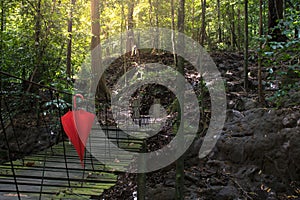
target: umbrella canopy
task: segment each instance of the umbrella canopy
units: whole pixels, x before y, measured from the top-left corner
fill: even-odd
[[[76,98],[79,97],[83,100],[83,96],[77,93],[74,97],[74,111],[68,111],[65,115],[61,117],[63,128],[69,139],[75,148],[80,159],[82,165],[84,165],[83,161],[84,157],[85,147],[87,140],[95,118],[95,115],[86,111],[82,110],[83,109],[76,110]]]

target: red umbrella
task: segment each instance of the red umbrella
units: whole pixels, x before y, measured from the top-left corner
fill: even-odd
[[[85,149],[86,142],[93,124],[95,116],[94,114],[87,112],[81,109],[77,110],[76,109],[76,98],[79,97],[83,100],[84,99],[82,95],[77,93],[74,97],[74,111],[68,111],[65,115],[61,117],[63,128],[69,139],[74,146],[79,156],[82,165],[84,165],[83,161]]]

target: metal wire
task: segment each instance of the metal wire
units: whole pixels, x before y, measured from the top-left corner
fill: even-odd
[[[11,154],[9,142],[7,136],[6,130],[4,124],[2,114],[2,110],[0,107],[0,119],[3,132],[5,140],[7,146],[8,152],[11,168],[11,169],[13,176],[15,184],[16,190],[18,197],[19,200],[21,200],[20,192],[19,191],[18,184],[16,176],[13,162]],[[1,95],[0,101],[0,105],[1,105],[2,97]]]
[[[59,93],[56,93],[57,102],[58,106],[58,110],[59,116],[58,116],[60,120],[60,125],[61,129],[60,134],[61,132],[61,137],[63,145],[63,152],[65,164],[67,176],[68,186],[71,187],[69,172],[68,168],[68,164],[66,154],[66,148],[64,139],[63,128],[61,118],[60,116],[62,116],[61,113],[60,104],[59,97]]]
[[[94,190],[98,189],[96,184],[110,184],[115,183],[115,180],[109,176],[105,177],[101,176],[97,177],[84,177],[88,174],[108,173],[116,175],[122,174],[113,170],[109,167],[99,162],[93,157],[90,152],[88,157],[85,150],[84,169],[79,167],[78,157],[76,152],[71,146],[66,143],[61,120],[62,112],[60,97],[61,94],[73,95],[47,86],[45,86],[35,83],[31,83],[37,87],[48,89],[50,93],[52,104],[55,99],[57,102],[58,120],[55,116],[56,121],[59,126],[59,133],[57,137],[56,145],[52,147],[51,138],[47,137],[51,148],[51,152],[47,149],[34,155],[24,158],[22,165],[17,160],[14,164],[11,152],[10,145],[4,125],[2,109],[0,111],[0,119],[9,153],[9,164],[7,163],[0,165],[0,177],[1,175],[0,185],[10,185],[14,184],[16,188],[12,190],[11,188],[7,189],[7,187],[0,188],[0,192],[17,192],[19,200],[21,199],[21,194],[38,194],[40,200],[45,197],[42,195],[58,194],[53,191],[49,191],[49,188],[53,187],[58,188],[63,188],[67,187],[71,188],[83,188]],[[104,111],[105,117],[104,127],[101,127],[105,132],[104,143],[104,145],[97,149],[105,154],[105,159],[111,159],[110,142],[113,142],[120,146],[127,143],[138,141],[138,139],[129,135],[125,135],[117,126],[109,126],[108,120],[110,112],[108,114],[109,105],[105,104]],[[37,124],[39,125],[43,124],[47,133],[50,133],[50,126],[47,119],[42,115],[36,120],[41,120],[41,124]],[[27,82],[30,82],[0,71],[0,78],[3,75]],[[1,174],[2,170],[11,169],[12,174]],[[73,194],[84,198],[89,194]],[[42,108],[42,104],[36,105],[40,113]],[[32,189],[31,186],[36,187],[36,186],[40,187],[32,191],[27,188]],[[123,166],[122,163],[114,163],[115,166]],[[17,139],[17,132],[13,132],[15,139]],[[6,104],[6,109],[9,110],[10,104]],[[90,148],[92,148],[91,140],[89,140]],[[9,116],[10,121],[12,121],[13,116]],[[61,177],[60,173],[67,173]],[[133,159],[125,157],[124,159],[132,160]],[[33,162],[32,166],[26,165]],[[2,95],[0,102],[0,105],[3,98]],[[21,152],[21,147],[17,149]],[[139,151],[138,147],[134,147],[138,151]],[[23,163],[25,159],[27,163]],[[55,165],[56,162],[60,165]],[[30,97],[36,97],[32,95]]]

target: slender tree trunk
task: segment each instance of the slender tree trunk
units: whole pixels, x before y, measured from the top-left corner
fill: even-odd
[[[41,0],[38,0],[36,9],[35,24],[35,61],[35,65],[33,71],[29,80],[30,82],[35,81],[35,82],[39,82],[40,76],[40,67],[42,56],[42,51],[40,42],[41,26]],[[27,89],[27,93],[28,92],[31,90],[32,84],[30,83]]]
[[[35,45],[39,47],[40,45],[40,41],[41,25],[41,0],[38,0],[37,7],[36,12],[37,10],[36,17],[35,32]],[[38,58],[37,60],[39,60]]]
[[[239,51],[241,51],[241,37],[242,39],[241,30],[241,13],[240,4],[240,0],[238,2],[238,19],[237,24],[238,22],[237,27],[238,25],[237,30],[237,46]]]
[[[244,10],[245,14],[244,21],[244,53],[244,86],[245,90],[248,90],[248,42],[249,44],[248,39],[248,0],[244,0]]]
[[[158,50],[159,42],[159,27],[158,29],[159,25],[159,11],[158,13],[159,5],[160,0],[159,2],[159,0],[155,0],[155,7],[154,5],[155,11],[155,30],[153,43],[154,49],[153,48],[152,53],[154,53]]]
[[[195,39],[195,0],[192,0],[192,38]]]
[[[172,36],[171,34],[172,45],[174,60],[174,66],[177,66],[177,58],[176,53],[175,38],[175,13],[174,0],[170,0],[171,6],[171,20]]]
[[[204,45],[205,37],[206,19],[205,17],[206,13],[206,0],[201,0],[202,10],[202,18],[201,33],[201,37],[200,44],[203,46]]]
[[[92,29],[91,50],[93,51],[99,44],[100,46],[100,5],[99,0],[91,0],[91,11]],[[92,52],[92,72],[93,74],[99,72],[101,53],[101,51],[96,51],[97,54],[93,54]]]
[[[4,64],[4,56],[5,58],[4,51],[4,39],[3,41],[5,26],[5,7],[4,0],[1,0],[1,31],[0,48],[1,56],[0,65],[0,69],[3,68]],[[0,75],[0,91],[2,91],[2,80]],[[25,69],[23,66],[23,75],[25,70]],[[0,101],[0,105],[2,106],[1,99]],[[23,88],[25,89],[24,85],[24,81],[23,84]]]
[[[124,52],[123,53],[124,47],[123,36],[124,24],[126,24],[125,13],[124,8],[125,10],[124,6],[124,2],[123,1],[119,2],[121,3],[121,25],[120,25],[121,27],[120,42],[121,43],[120,48],[120,55],[123,55],[123,68],[124,76],[125,76],[124,79],[124,84],[127,85],[127,78],[126,74],[127,70],[127,65],[126,58],[123,54]]]
[[[3,40],[4,26],[4,21],[5,11],[4,4],[4,0],[1,0],[1,30],[0,47],[1,57],[0,64],[1,68],[0,69],[3,68],[4,62],[3,63],[4,59],[4,54],[3,56],[4,48]],[[0,76],[0,91],[2,91],[2,76]],[[2,107],[2,103],[0,98],[0,104]],[[1,111],[0,109],[0,113],[1,115]],[[3,128],[4,130],[4,127]]]
[[[234,5],[232,5],[231,8],[232,12],[231,10],[232,14],[231,12],[231,46],[234,51],[235,48],[236,41],[235,38],[235,16],[234,9]]]
[[[68,35],[67,50],[67,60],[66,64],[67,66],[66,73],[68,78],[71,78],[72,74],[72,66],[71,62],[72,56],[72,35],[73,19],[73,11],[76,1],[77,0],[71,0],[71,7],[69,15],[68,29],[69,37]]]
[[[125,20],[125,16],[124,5],[123,1],[119,2],[121,3],[121,25],[120,23],[121,28],[120,26],[121,31],[120,38],[121,42],[120,49],[120,55],[123,55],[123,49],[124,45],[123,38],[123,33],[122,35],[125,26],[123,25],[126,24]],[[124,74],[126,71],[125,69],[125,71]]]
[[[278,28],[275,27],[278,25],[278,20],[283,19],[283,0],[269,0],[268,3],[269,12],[268,31],[269,35],[273,36],[272,37],[271,41],[273,41],[282,42],[287,40],[286,36],[282,35],[281,30]]]
[[[152,0],[147,1],[149,2],[149,21],[150,27],[153,27],[153,16],[152,18],[153,9]]]
[[[218,42],[221,43],[222,41],[222,36],[221,25],[221,21],[220,6],[220,0],[217,0],[217,11],[218,15],[217,13],[218,23]]]
[[[259,102],[262,103],[264,102],[263,92],[262,81],[262,44],[262,40],[261,39],[259,43],[260,49],[260,51],[258,55],[259,55],[258,60],[258,90]],[[259,37],[262,38],[263,32],[263,7],[262,9],[263,0],[259,0],[259,33]]]
[[[3,39],[5,27],[5,7],[4,0],[1,0],[1,39],[0,43],[1,42],[0,46],[2,54],[1,52],[1,61],[0,66],[3,67],[4,62],[3,62],[4,57],[3,53],[4,55],[3,51],[4,53],[4,43]]]
[[[175,188],[176,194],[176,199],[179,200],[183,200],[184,198],[184,155],[182,155],[176,162],[176,184]],[[178,31],[182,33],[184,33],[185,13],[185,0],[179,0],[178,17]],[[178,131],[181,132],[183,131],[184,123],[184,119],[181,118],[181,113],[184,113],[183,107],[184,103],[184,96],[183,92],[181,92],[178,97],[178,99],[181,99],[181,107],[179,103],[178,104],[178,114],[177,123]],[[184,61],[182,57],[178,57],[178,72],[184,76]],[[177,45],[178,45],[177,49],[180,48],[185,48],[184,45],[184,39],[181,34],[178,36]],[[183,86],[181,82],[177,83],[177,87],[178,91],[185,91],[184,90],[184,84]]]
[[[110,98],[110,92],[106,85],[105,80],[105,76],[103,72],[102,65],[102,50],[100,42],[100,4],[99,0],[91,0],[91,11],[92,29],[91,50],[91,68],[93,77],[92,88],[91,87],[92,92],[96,90],[96,97],[100,98],[103,97],[108,101]],[[98,87],[94,88],[96,84],[94,83],[98,82]],[[103,74],[101,77],[99,77],[102,72]]]
[[[5,20],[5,9],[4,5],[5,7],[4,0],[1,0],[1,33],[4,32],[5,22],[4,24]],[[2,37],[1,38],[2,40]]]
[[[128,2],[128,7],[127,24],[127,35],[126,46],[126,50],[127,52],[131,51],[134,45],[134,35],[133,31],[134,25],[133,17],[134,7],[134,0],[133,2],[132,0]]]
[[[295,39],[300,38],[300,36],[299,32],[300,28],[298,27],[296,27],[294,33],[295,31],[295,36],[293,37],[297,38]],[[296,11],[299,11],[300,10],[300,6],[299,3],[296,7]]]

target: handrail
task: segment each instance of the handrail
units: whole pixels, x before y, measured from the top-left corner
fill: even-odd
[[[35,82],[24,79],[8,73],[3,71],[0,71],[0,74],[2,74],[6,76],[20,80],[25,82],[30,83],[34,85],[39,86],[41,88],[49,89],[50,90],[55,91],[55,92],[64,94],[73,96],[74,94],[64,91],[54,88],[50,86],[43,85]]]

